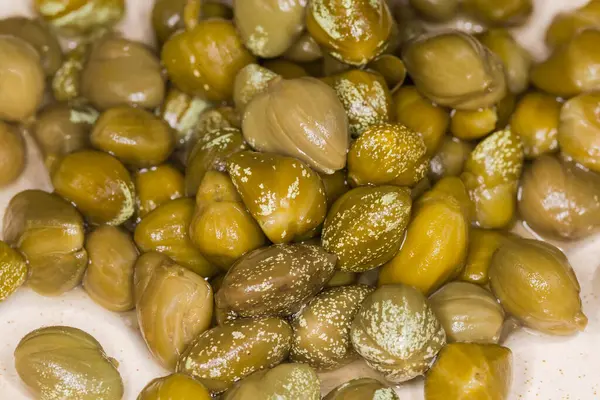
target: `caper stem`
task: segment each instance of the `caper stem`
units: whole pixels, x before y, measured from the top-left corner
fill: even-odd
[[[183,10],[183,19],[186,30],[189,31],[193,29],[197,26],[198,22],[201,12],[202,0],[187,0],[185,6]]]

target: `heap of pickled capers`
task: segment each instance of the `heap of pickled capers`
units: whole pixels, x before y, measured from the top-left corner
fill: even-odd
[[[528,21],[533,1],[415,0],[393,7],[383,0],[234,1],[232,7],[218,1],[156,0],[152,14],[156,49],[123,37],[113,28],[125,13],[125,0],[34,0],[37,19],[11,18],[0,20],[0,74],[4,76],[0,99],[0,186],[14,182],[24,169],[26,152],[22,131],[30,132],[41,151],[55,191],[26,190],[13,197],[5,211],[0,256],[0,300],[4,300],[24,284],[42,296],[58,296],[81,285],[93,301],[113,312],[135,311],[140,332],[156,362],[172,373],[147,383],[138,400],[207,400],[219,394],[223,400],[321,399],[319,372],[334,370],[362,359],[381,379],[352,379],[325,395],[327,400],[399,399],[392,386],[425,375],[425,400],[508,399],[513,355],[503,344],[507,319],[549,335],[572,335],[586,328],[577,276],[562,251],[547,242],[518,237],[509,232],[519,220],[545,239],[574,240],[593,234],[600,226],[600,84],[592,72],[600,68],[600,0],[556,18],[546,34],[552,55],[538,64],[505,29]],[[15,369],[36,399],[121,400],[125,389],[117,365],[138,360],[114,360],[92,336],[71,326],[41,327],[25,336],[15,350]],[[468,16],[484,27],[483,34],[431,29],[436,24]],[[57,38],[68,38],[76,45],[63,54]]]

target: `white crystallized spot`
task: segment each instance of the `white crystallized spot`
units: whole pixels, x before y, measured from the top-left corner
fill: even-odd
[[[122,205],[117,216],[111,221],[107,222],[107,225],[119,225],[126,221],[134,212],[134,206],[135,202],[134,197],[135,197],[130,188],[125,182],[119,180],[118,185],[122,193],[124,198],[122,202]]]
[[[394,392],[393,389],[389,388],[383,388],[375,391],[372,400],[395,400],[397,397]]]

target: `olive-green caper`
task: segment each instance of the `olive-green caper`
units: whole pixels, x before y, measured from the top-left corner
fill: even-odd
[[[350,190],[345,171],[339,170],[332,174],[318,174],[321,178],[324,188],[327,200],[327,207],[329,208],[337,199]]]
[[[23,39],[32,45],[39,54],[42,67],[47,77],[53,76],[60,66],[62,61],[62,51],[59,42],[52,32],[44,25],[37,20],[20,17],[13,17],[0,20],[0,35],[12,35]]]
[[[227,165],[227,169],[236,188],[249,212],[256,219],[266,236],[274,243],[285,243],[296,239],[316,229],[325,219],[327,203],[324,187],[317,173],[313,171],[303,162],[293,158],[271,154],[243,151],[230,156]]]
[[[370,378],[359,378],[347,382],[335,388],[325,396],[323,400],[376,400],[380,399],[391,400],[399,400],[398,396],[392,388],[385,385],[377,380]]]
[[[57,193],[74,204],[91,223],[98,224],[120,225],[133,215],[135,194],[134,186],[129,173],[120,161],[110,155],[101,152],[84,150],[69,154],[62,158],[53,173],[52,182]]]
[[[85,246],[89,260],[83,280],[84,289],[93,300],[105,308],[114,311],[127,311],[134,307],[133,281],[134,265],[138,257],[138,251],[129,233],[117,227],[106,225],[98,228],[88,235]]]
[[[407,70],[421,93],[435,103],[460,110],[474,110],[492,106],[505,96],[507,87],[501,59],[472,36],[458,31],[447,31],[439,33],[433,33],[422,35],[406,44],[403,49],[403,57]]]
[[[559,160],[550,156],[541,156],[525,170],[522,178],[519,202],[519,211],[524,220],[536,233],[553,238],[564,239],[576,239],[587,236],[600,226],[600,176],[593,172],[587,171],[571,163]]]
[[[426,156],[426,147],[422,138],[415,132],[403,125],[397,124],[379,124],[368,127],[352,145],[348,154],[348,178],[354,186],[367,185],[385,185],[412,186],[425,177],[429,167],[429,160]]]
[[[493,256],[489,271],[490,287],[505,310],[524,325],[542,332],[555,335],[571,335],[586,328],[588,320],[581,310],[580,287],[576,276],[566,256],[557,248],[547,243],[529,239],[515,239],[502,244]]]
[[[28,285],[39,294],[50,296],[59,295],[72,289],[80,283],[87,263],[87,252],[83,249],[84,241],[84,226],[82,217],[72,205],[58,196],[38,190],[28,190],[18,194],[12,198],[5,211],[3,234],[4,240],[10,245],[18,248],[28,261],[29,269]]]
[[[334,273],[336,257],[326,252],[318,246],[302,244],[279,244],[255,250],[247,254],[237,261],[229,270],[223,281],[215,299],[218,308],[235,317],[288,316],[296,312],[324,287]]]
[[[399,249],[410,218],[412,202],[409,191],[405,188],[393,186],[380,186],[378,187],[361,187],[351,190],[343,195],[332,205],[325,220],[322,235],[322,244],[325,250],[334,254],[338,257],[337,268],[343,271],[358,272],[366,271],[382,265],[391,259]]]
[[[422,96],[414,86],[406,86],[398,89],[394,94],[393,99],[395,106],[395,114],[397,122],[420,134],[426,146],[428,155],[431,156],[436,152],[450,124],[450,115],[447,110],[434,104],[430,101]]]
[[[600,172],[600,114],[597,109],[600,101],[600,93],[587,93],[575,97],[567,101],[563,106],[560,113],[560,120],[558,128],[558,143],[562,152],[580,164],[596,172]]]
[[[264,58],[271,58],[280,56],[297,40],[303,31],[304,25],[306,1],[296,1],[285,3],[281,3],[276,0],[235,0],[234,5],[234,17],[235,23],[244,44],[254,55]]]
[[[469,248],[465,267],[459,278],[460,280],[481,285],[487,285],[489,280],[488,272],[491,263],[492,257],[495,252],[503,243],[511,238],[507,233],[500,231],[471,227],[469,234]]]
[[[35,10],[53,27],[59,30],[63,35],[74,36],[89,34],[97,30],[110,28],[121,19],[125,12],[125,0],[91,0],[87,1],[77,0],[63,0],[58,3],[52,0],[34,0]]]
[[[326,287],[329,288],[344,286],[350,285],[356,283],[359,276],[358,274],[353,272],[339,271],[335,271],[335,272],[331,279],[327,283]]]
[[[201,139],[205,137],[209,132],[223,128],[241,128],[241,117],[237,111],[233,108],[228,106],[222,106],[220,107],[211,108],[203,110],[198,116],[198,120],[192,130],[192,133],[185,147],[186,153],[186,157],[183,161],[185,166],[188,162],[187,158],[193,149],[194,145]]]
[[[171,375],[155,379],[148,383],[140,393],[136,400],[166,400],[170,399],[185,400],[211,400],[210,392],[200,383],[188,376],[181,374],[171,374]]]
[[[297,158],[305,162],[318,171],[329,174],[345,167],[349,141],[347,117],[342,104],[333,89],[317,79],[307,77],[287,80],[283,79],[273,80],[263,92],[255,96],[245,109],[242,125],[245,139],[253,148],[259,151],[281,154]]]
[[[220,19],[200,21],[192,30],[175,33],[165,44],[162,49],[161,58],[171,80],[179,89],[190,95],[202,96],[211,101],[226,101],[232,97],[235,76],[239,70],[248,64],[254,62],[254,58],[244,46],[232,22]],[[221,43],[216,48],[213,43]]]
[[[509,125],[511,117],[516,107],[517,99],[517,95],[509,92],[507,95],[496,104],[497,121],[496,128],[498,130],[505,129]]]
[[[246,209],[231,180],[226,173],[214,171],[208,171],[201,183],[196,198],[196,210],[190,226],[190,236],[192,241],[206,258],[211,263],[226,270],[238,259],[249,251],[256,249],[265,245],[267,240],[259,226]]]
[[[233,100],[238,110],[242,112],[245,108],[256,95],[265,91],[272,80],[279,75],[257,64],[248,64],[237,73],[234,84]]]
[[[87,333],[77,328],[62,326],[52,326],[38,329],[31,332],[21,339],[14,353],[16,371],[25,384],[38,399],[121,400],[124,393],[123,381],[117,369],[116,361],[107,355],[99,342]]]
[[[444,286],[429,298],[429,303],[445,331],[449,343],[455,342],[498,343],[504,322],[504,311],[493,295],[487,290],[475,284],[463,282],[451,282]]]
[[[504,26],[507,25],[517,25],[525,22],[533,10],[533,0],[505,0],[501,1],[491,0],[462,0],[462,10],[466,13],[485,23],[493,26],[498,25]]]
[[[101,110],[124,105],[137,106],[150,109],[159,106],[163,101],[165,94],[165,84],[160,63],[157,57],[147,48],[143,44],[118,37],[108,37],[100,40],[93,46],[81,75],[81,95],[91,102],[95,107]]]
[[[137,214],[139,219],[144,218],[147,214],[166,202],[183,197],[185,189],[184,184],[184,176],[179,170],[168,164],[164,164],[148,169],[143,169],[136,172],[135,179]]]
[[[4,300],[16,291],[26,280],[28,273],[28,267],[25,258],[17,251],[11,248],[7,243],[0,241],[0,278],[0,301]]]
[[[161,365],[171,370],[175,368],[178,359],[185,349],[196,337],[210,327],[213,309],[213,293],[210,284],[199,275],[167,260],[162,262],[154,263],[143,260],[142,264],[136,265],[135,273],[138,284],[136,304],[136,312],[141,333],[150,351]]]
[[[542,91],[561,97],[572,97],[587,92],[591,92],[600,89],[600,83],[593,71],[600,62],[600,53],[597,44],[600,39],[600,30],[584,30],[576,35],[570,40],[556,49],[547,60],[533,66],[530,75],[532,84]]]
[[[137,245],[143,252],[156,251],[165,254],[181,265],[204,277],[210,277],[217,273],[218,269],[207,261],[193,244],[189,236],[189,227],[193,216],[195,205],[193,200],[189,198],[181,198],[168,201],[158,207],[145,216],[137,226],[134,235],[134,239]]]
[[[289,325],[284,320],[277,318],[239,320],[226,325],[216,327],[197,337],[195,341],[189,346],[178,362],[177,371],[190,375],[195,379],[206,386],[212,393],[219,393],[228,389],[236,382],[257,371],[275,366],[287,358],[289,353],[292,331]]]
[[[88,43],[79,43],[76,47],[68,52],[65,56],[63,61],[54,75],[52,79],[52,92],[54,97],[57,101],[64,102],[76,100],[81,96],[82,84],[80,79],[92,46]]]
[[[93,146],[115,156],[124,163],[139,168],[148,167],[158,165],[168,158],[174,146],[174,138],[170,128],[166,122],[143,109],[126,106],[122,106],[109,109],[102,113],[95,124],[90,136],[90,140]]]
[[[284,56],[285,58],[291,61],[299,63],[307,63],[320,60],[323,56],[322,50],[311,35],[307,32],[305,32],[285,51]]]
[[[37,116],[33,131],[33,134],[43,154],[45,164],[49,171],[52,172],[62,157],[73,152],[84,149],[89,146],[89,134],[98,116],[98,112],[91,107],[83,106],[72,106],[65,103],[60,103],[48,107],[41,111]]]
[[[473,147],[469,142],[462,141],[447,135],[442,140],[440,147],[430,161],[429,173],[428,176],[431,180],[436,181],[445,177],[458,176],[462,173],[464,165]]]
[[[33,116],[42,103],[45,86],[45,75],[41,63],[40,56],[33,46],[23,39],[15,36],[1,35],[0,40],[0,73],[3,78],[3,88],[0,95],[0,119],[7,121],[23,121]]]
[[[518,181],[522,172],[524,155],[522,140],[508,128],[494,133],[479,143],[470,155],[466,162],[464,171],[461,177],[465,184],[475,208],[475,216],[474,220],[480,227],[493,229],[505,227],[511,223],[515,214],[517,197]]]
[[[424,19],[435,22],[443,22],[451,20],[458,14],[460,4],[460,0],[410,0],[410,4]]]
[[[446,337],[443,329],[426,299],[418,290],[412,287],[400,284],[382,286],[367,296],[353,322],[351,333],[351,338],[354,348],[365,360],[369,366],[382,373],[388,381],[398,383],[403,382],[424,374],[432,364],[437,353],[446,344]]]
[[[400,57],[398,57],[392,54],[383,54],[368,64],[368,68],[379,73],[384,79],[390,91],[393,93],[404,83],[407,75],[406,69],[403,62]]]
[[[194,196],[206,173],[210,170],[225,171],[227,160],[231,155],[248,148],[239,129],[235,128],[218,128],[207,133],[197,141],[188,158],[185,177],[185,190],[187,196]]]
[[[307,70],[301,65],[281,58],[266,60],[261,64],[272,72],[280,76],[285,79],[295,79],[305,77],[309,75]]]
[[[134,296],[135,304],[138,304],[140,300],[151,280],[155,269],[162,265],[167,266],[175,265],[174,261],[164,254],[153,251],[149,251],[141,254],[136,261],[134,268],[134,277],[133,281],[134,287]]]
[[[511,128],[522,140],[524,147],[525,157],[530,158],[534,158],[544,154],[554,152],[558,150],[558,131],[561,108],[561,103],[553,96],[538,92],[532,92],[526,94],[520,99],[512,116],[510,122]]]
[[[25,168],[26,162],[26,150],[25,143],[19,131],[14,127],[4,122],[0,121],[0,188],[5,186],[15,181],[22,173]]]
[[[359,356],[352,347],[350,336],[351,325],[365,297],[373,291],[371,287],[364,285],[350,285],[329,289],[321,293],[312,300],[297,314],[292,317],[291,324],[293,331],[292,345],[290,355],[290,359],[296,362],[306,363],[318,370],[329,370],[336,369],[355,360]]]
[[[431,400],[465,398],[476,400],[508,400],[510,386],[512,379],[512,353],[510,349],[494,344],[453,343],[447,345],[441,350],[435,363],[427,375],[425,382],[425,400]]]
[[[304,399],[309,400],[320,400],[320,383],[317,375],[312,368],[304,364],[298,364],[290,363],[288,364],[282,364],[270,370],[257,372],[244,379],[231,389],[223,396],[223,400],[244,400],[252,398],[257,399],[267,399],[290,400]]]
[[[380,270],[379,285],[395,283],[401,283],[412,286],[427,294],[437,289],[447,281],[455,277],[461,272],[467,255],[470,218],[465,202],[469,201],[465,186],[458,178],[450,177],[438,182],[434,188],[422,195],[415,204],[411,222],[408,226],[406,236],[398,253]]]
[[[482,108],[473,111],[467,110],[452,110],[451,115],[450,132],[456,137],[463,140],[475,140],[486,136],[494,130],[497,124],[498,118],[497,112],[495,107],[491,107],[487,108]]]
[[[555,48],[566,43],[574,36],[586,29],[596,29],[600,28],[600,1],[596,0],[590,0],[583,7],[557,14],[546,31],[545,43],[551,47]]]
[[[184,147],[192,138],[196,127],[204,110],[208,109],[212,104],[202,98],[188,95],[173,87],[167,92],[165,100],[160,109],[160,117],[175,131],[175,145],[179,148]]]
[[[350,2],[335,0],[314,0],[309,2],[307,9],[306,22],[307,30],[324,51],[336,59],[350,65],[364,65],[385,51],[392,32],[393,18],[385,0],[358,0]]]

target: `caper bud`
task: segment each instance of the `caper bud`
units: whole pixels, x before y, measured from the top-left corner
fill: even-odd
[[[101,29],[106,29],[110,28],[121,19],[125,12],[125,0],[92,0],[88,1],[74,0],[63,0],[57,3],[53,0],[34,0],[35,10],[53,27],[57,29],[64,35],[73,36],[88,34]]]
[[[81,95],[91,102],[95,107],[101,110],[124,105],[137,106],[150,109],[159,106],[163,101],[165,94],[165,84],[159,60],[150,50],[140,43],[117,37],[107,37],[97,42],[93,47],[81,75]]]
[[[596,0],[591,0],[582,7],[557,14],[552,21],[546,32],[546,45],[556,48],[566,43],[574,36],[587,29],[598,29],[600,26],[600,3]]]
[[[138,257],[138,252],[131,236],[128,232],[116,227],[106,225],[98,228],[88,235],[85,247],[88,253],[89,261],[83,280],[83,286],[90,297],[103,307],[112,311],[127,311],[134,307],[133,281],[134,265]]]
[[[470,143],[457,139],[447,135],[443,138],[440,146],[435,155],[431,158],[428,177],[435,182],[445,177],[458,176],[462,173],[464,165],[473,147]]]
[[[134,285],[134,294],[135,304],[138,304],[141,298],[149,284],[150,280],[151,280],[155,269],[161,265],[170,266],[175,264],[172,259],[165,255],[154,251],[149,251],[140,255],[137,260],[134,267],[134,277],[133,281]]]
[[[137,400],[165,400],[169,399],[186,400],[211,400],[210,392],[200,383],[188,376],[181,374],[173,374],[171,375],[154,379],[146,385],[137,398]]]
[[[425,177],[428,171],[429,160],[426,156],[426,147],[422,138],[415,132],[401,124],[379,124],[368,127],[357,140],[353,143],[348,155],[348,178],[353,185],[383,185],[388,184],[402,186],[412,186]]]
[[[334,254],[338,257],[337,268],[343,271],[362,272],[378,267],[391,259],[399,249],[410,218],[412,201],[408,189],[392,186],[380,186],[378,187],[361,187],[351,190],[340,197],[330,209],[324,224],[322,236],[322,244],[325,250]]]
[[[266,318],[262,319],[235,321],[229,324],[216,327],[197,337],[195,341],[189,346],[178,362],[177,371],[190,375],[195,379],[206,386],[212,393],[220,393],[231,387],[234,383],[255,372],[275,366],[288,357],[292,332],[290,327],[284,320],[277,318]]]
[[[424,19],[435,22],[443,22],[451,20],[458,14],[460,4],[460,0],[410,0],[410,4]]]
[[[392,32],[393,18],[385,0],[356,0],[351,2],[336,0],[313,0],[308,3],[306,24],[308,31],[322,49],[336,59],[350,65],[364,65],[385,51]]]
[[[393,389],[380,382],[377,380],[369,378],[359,378],[347,382],[337,387],[327,394],[323,400],[376,400],[380,399],[393,400],[399,400],[398,396]]]
[[[298,238],[317,228],[324,220],[326,213],[326,198],[323,185],[317,173],[312,171],[307,165],[297,159],[271,154],[243,151],[230,156],[227,165],[227,169],[235,186],[250,214],[256,219],[266,236],[274,243],[286,243]]]
[[[293,79],[305,77],[309,76],[308,71],[304,67],[299,64],[284,59],[278,58],[274,59],[266,60],[262,63],[263,67],[267,68],[272,72],[280,76],[285,79]]]
[[[335,272],[331,279],[327,283],[326,287],[329,288],[344,286],[350,285],[356,283],[359,276],[358,274],[353,272],[339,271],[335,271]]]
[[[385,80],[390,91],[394,94],[401,86],[405,81],[407,74],[406,69],[401,58],[391,54],[383,54],[368,64],[368,68],[378,72]]]
[[[0,281],[0,301],[3,301],[16,291],[26,280],[28,273],[28,269],[25,258],[17,251],[11,248],[7,243],[0,241],[0,275],[2,278]]]
[[[311,35],[307,32],[304,32],[286,51],[284,55],[285,58],[291,61],[299,63],[307,63],[320,60],[323,56],[322,50]]]
[[[183,147],[193,138],[195,129],[201,118],[203,112],[211,106],[211,103],[199,97],[190,96],[173,87],[169,90],[160,110],[160,116],[175,132],[175,144],[178,148]]]
[[[430,367],[437,353],[447,343],[444,331],[424,296],[415,288],[401,284],[382,286],[366,297],[352,325],[351,338],[354,348],[366,361],[369,366],[382,373],[388,381],[398,383],[403,382],[424,374]]]
[[[54,97],[57,101],[64,102],[76,100],[81,96],[81,76],[91,48],[91,45],[87,43],[79,43],[76,47],[68,52],[52,79],[52,92]]]
[[[19,131],[14,127],[4,122],[0,121],[0,187],[4,187],[13,182],[21,176],[26,164],[26,150],[25,143]]]
[[[241,117],[237,111],[234,108],[226,106],[211,108],[205,110],[199,114],[198,119],[192,131],[192,133],[186,145],[186,150],[189,154],[199,139],[203,139],[209,132],[223,128],[241,128]],[[187,165],[187,157],[183,163]]]
[[[569,335],[585,329],[588,320],[581,310],[580,288],[577,278],[566,257],[559,249],[545,242],[527,239],[517,239],[506,242],[494,253],[489,271],[490,287],[506,311],[526,326],[548,334],[561,335]]]
[[[38,329],[31,332],[21,339],[14,353],[16,370],[20,377],[37,399],[121,400],[124,390],[122,379],[116,367],[116,361],[107,355],[99,342],[90,335],[79,329],[63,326],[52,326]]]
[[[505,0],[501,1],[491,0],[463,0],[462,4],[462,8],[464,12],[471,15],[484,23],[491,25],[517,25],[523,23],[529,17],[533,10],[533,0]]]
[[[286,79],[273,80],[264,92],[255,96],[245,109],[242,125],[245,139],[253,148],[259,151],[275,153],[295,157],[305,162],[318,171],[328,174],[344,168],[349,142],[347,118],[342,104],[337,97],[335,91],[319,80],[312,78]]]
[[[489,108],[482,108],[474,111],[464,110],[452,110],[451,115],[450,132],[456,137],[463,140],[473,140],[482,138],[486,136],[494,130],[497,124],[498,118],[497,112],[495,107],[491,107]]]
[[[324,188],[327,200],[327,207],[330,208],[331,206],[337,199],[350,190],[345,171],[339,170],[332,174],[318,174],[321,178]]]
[[[489,280],[488,272],[491,263],[492,257],[495,252],[505,241],[510,240],[512,236],[500,231],[472,227],[469,234],[469,246],[467,259],[465,267],[459,278],[460,280],[481,285],[487,285]]]
[[[255,96],[265,91],[272,80],[278,76],[277,74],[268,69],[256,64],[248,64],[237,73],[234,84],[233,98],[237,109],[243,111],[245,108]]]
[[[510,386],[512,379],[512,353],[510,349],[494,344],[453,343],[446,346],[441,350],[435,363],[427,375],[425,383],[425,400],[434,400],[442,398],[458,398],[500,400],[508,399]]]
[[[403,50],[403,57],[406,67],[416,86],[423,95],[439,105],[454,108],[460,110],[474,110],[492,106],[506,95],[506,83],[502,63],[499,57],[492,52],[473,37],[465,33],[454,31],[449,32],[433,33],[422,35],[406,44]]]
[[[136,172],[135,178],[137,214],[139,219],[144,218],[147,214],[168,201],[180,198],[184,196],[184,176],[179,170],[168,164],[163,164],[158,166],[147,169],[143,169]]]

